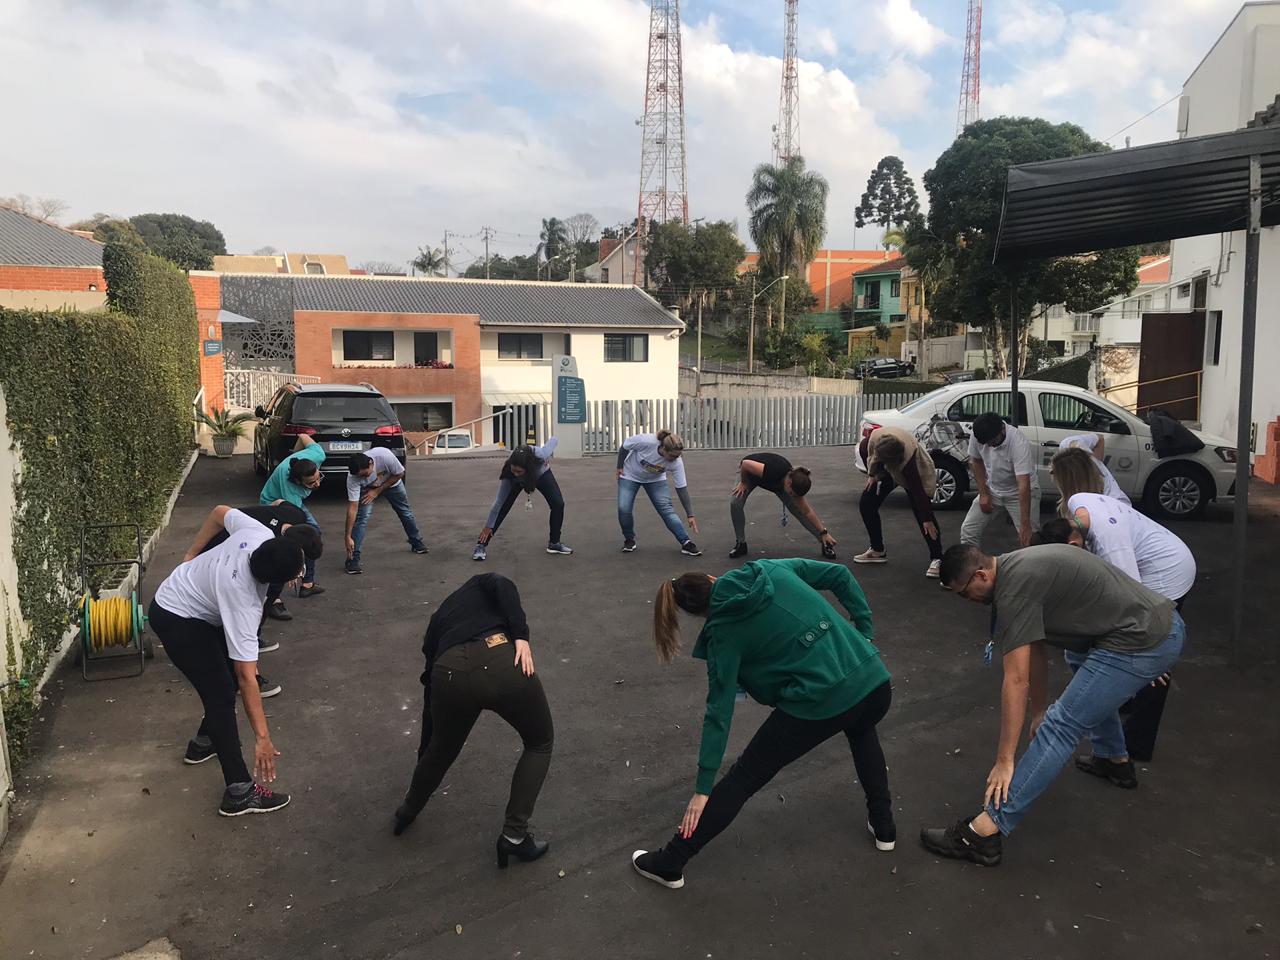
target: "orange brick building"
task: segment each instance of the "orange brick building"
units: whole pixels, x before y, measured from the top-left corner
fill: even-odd
[[[84,310],[101,308],[105,303],[106,286],[102,268],[102,244],[52,224],[7,208],[0,208],[0,305],[14,308],[55,309],[65,307]]]
[[[852,275],[861,269],[885,262],[898,254],[891,254],[882,249],[872,250],[832,250],[822,249],[817,252],[807,269],[807,279],[817,302],[813,310],[820,311],[834,310],[849,303],[853,295]],[[758,252],[749,252],[739,269],[741,273],[754,268],[759,258]]]

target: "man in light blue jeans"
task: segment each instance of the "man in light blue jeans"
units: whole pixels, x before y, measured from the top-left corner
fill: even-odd
[[[362,574],[361,549],[374,501],[380,497],[390,505],[399,518],[413,552],[424,555],[428,550],[421,536],[404,484],[405,468],[391,451],[385,448],[376,447],[351,457],[347,482],[348,504],[346,522],[346,542],[347,558],[344,570],[349,574]]]
[[[1187,630],[1171,601],[1150,590],[1102,559],[1064,544],[1042,545],[993,558],[971,544],[952,546],[942,558],[941,583],[967,600],[994,606],[988,654],[998,646],[1003,663],[1001,730],[995,763],[987,779],[983,812],[962,818],[950,827],[921,830],[922,844],[935,854],[995,867],[1002,859],[1002,842],[1073,757],[1079,740],[1088,733],[1093,741],[1093,756],[1076,760],[1079,769],[1125,787],[1138,786],[1118,714],[1120,706],[1171,668],[1181,653]],[[1049,646],[1063,648],[1075,674],[1060,697],[1049,705],[1047,674]],[[1029,708],[1031,743],[1015,766],[1015,755]]]

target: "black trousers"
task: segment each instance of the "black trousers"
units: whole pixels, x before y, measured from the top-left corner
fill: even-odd
[[[553,744],[553,723],[539,676],[527,676],[514,664],[515,648],[510,640],[491,646],[481,640],[448,648],[439,655],[431,669],[430,686],[424,693],[423,738],[405,805],[414,815],[421,811],[460,752],[481,712],[487,709],[500,715],[521,737],[524,749],[512,778],[504,828],[511,837],[524,837],[550,763]]]
[[[551,470],[547,468],[538,479],[536,487],[546,501],[550,510],[549,533],[549,543],[560,543],[565,507],[563,495]],[[502,505],[493,528],[495,534],[516,502],[523,489],[517,484],[513,484],[513,488]]]
[[[892,803],[884,755],[877,736],[876,725],[887,714],[891,701],[891,685],[887,680],[846,712],[821,721],[800,719],[775,709],[764,722],[730,770],[713,788],[694,834],[686,840],[678,833],[664,848],[683,865],[730,825],[749,798],[768,783],[779,771],[838,733],[844,732],[850,746],[857,775],[865,794],[869,820],[873,827],[886,828],[893,824]]]
[[[252,780],[242,754],[235,709],[238,686],[231,660],[227,656],[226,642],[222,628],[200,620],[180,617],[162,607],[153,600],[149,608],[149,625],[161,641],[170,659],[194,686],[204,706],[204,715],[197,735],[209,737],[218,756],[226,784],[246,783]]]
[[[1120,708],[1120,712],[1127,750],[1131,759],[1149,763],[1153,758],[1155,745],[1163,712],[1170,688],[1165,685],[1147,685]],[[1175,601],[1175,608],[1180,613],[1186,596]]]
[[[885,476],[870,490],[864,490],[860,499],[860,512],[869,536],[870,545],[874,550],[882,552],[885,550],[880,512],[881,506],[890,493],[897,487],[897,483],[890,476]],[[931,560],[940,560],[942,556],[941,538],[931,539],[923,528],[924,521],[932,522],[937,526],[936,520],[931,511],[928,516],[922,517],[917,514],[916,518],[929,551]]]

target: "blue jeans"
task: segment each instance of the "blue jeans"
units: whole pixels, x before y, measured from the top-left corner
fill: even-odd
[[[378,498],[388,502],[399,518],[410,543],[413,547],[421,544],[422,538],[403,483],[400,481],[380,494]],[[353,559],[359,561],[361,554],[361,547],[372,510],[373,504],[360,503],[353,526],[352,537],[354,544]]]
[[[998,810],[989,804],[986,811],[1003,834],[1010,834],[1034,802],[1072,758],[1080,738],[1088,732],[1092,737],[1096,756],[1124,756],[1127,751],[1118,712],[1120,706],[1175,664],[1181,652],[1186,634],[1185,623],[1175,611],[1170,635],[1154,648],[1133,655],[1094,648],[1087,655],[1067,654],[1077,670],[1061,696],[1047,708],[1043,721],[1023,757],[1017,762],[1006,800]]]
[[[307,558],[305,562],[305,569],[303,579],[303,583],[308,584],[314,583],[315,575],[315,560]],[[303,502],[300,507],[306,518],[307,523],[320,530],[320,526],[312,513]]]
[[[660,480],[648,483],[640,483],[624,478],[618,479],[618,517],[624,539],[635,540],[634,519],[634,504],[638,491],[643,488],[668,529],[681,545],[690,540],[687,533],[673,506],[667,481],[665,477]]]

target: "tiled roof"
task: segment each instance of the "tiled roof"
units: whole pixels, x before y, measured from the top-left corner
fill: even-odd
[[[6,208],[0,208],[0,265],[89,267],[101,267],[103,245],[81,237],[54,225]]]
[[[417,278],[409,279],[347,276],[323,277],[294,275],[278,281],[293,284],[294,309],[304,311],[462,314],[479,316],[481,326],[555,326],[681,328],[681,322],[653,298],[636,287],[610,284],[466,280]]]
[[[1166,254],[1159,256],[1147,256],[1141,257],[1137,271],[1138,278],[1140,284],[1166,283],[1170,280],[1170,256]]]
[[[905,257],[896,257],[862,269],[855,271],[854,276],[879,274],[899,272],[908,265]]]

